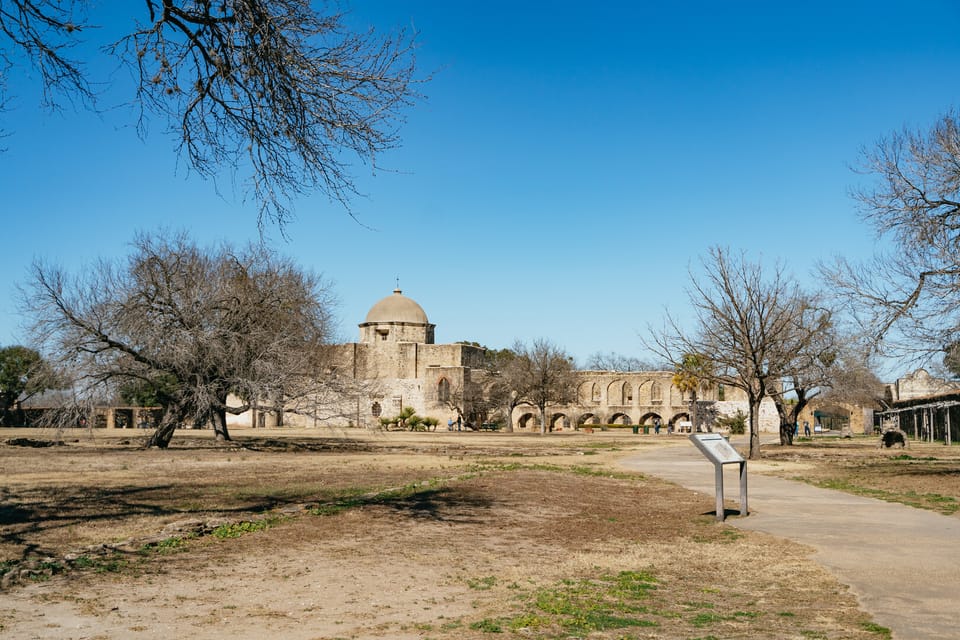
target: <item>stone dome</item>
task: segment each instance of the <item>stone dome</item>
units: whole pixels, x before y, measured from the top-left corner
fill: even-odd
[[[392,294],[382,299],[373,305],[367,314],[364,324],[402,323],[428,325],[429,321],[426,314],[420,305],[409,297],[402,295],[401,289],[395,289]]]

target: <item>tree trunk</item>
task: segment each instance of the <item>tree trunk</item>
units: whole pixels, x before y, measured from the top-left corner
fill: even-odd
[[[761,399],[753,399],[751,398],[749,402],[750,406],[749,408],[750,414],[749,418],[750,424],[750,433],[749,450],[748,459],[759,459],[761,456],[760,447],[759,424]]]
[[[179,407],[168,407],[164,412],[160,422],[154,432],[147,441],[145,446],[148,448],[155,446],[162,449],[167,448],[181,419]]]
[[[785,420],[781,415],[780,426],[780,444],[783,446],[790,446],[793,444],[794,422]]]
[[[699,432],[699,428],[697,406],[697,395],[696,390],[691,390],[691,403],[690,414],[692,429],[693,433]]]
[[[539,408],[540,410],[540,434],[545,436],[546,432],[546,416],[545,405],[541,405]]]
[[[223,409],[218,409],[213,412],[212,419],[216,440],[221,441],[230,441],[231,439],[227,428],[226,419],[226,411]]]
[[[786,405],[781,396],[772,395],[779,417],[779,442],[781,446],[789,446],[793,444],[793,428],[794,420],[791,419],[792,412],[788,411]]]

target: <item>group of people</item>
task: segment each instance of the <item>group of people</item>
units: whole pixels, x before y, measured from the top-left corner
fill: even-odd
[[[456,425],[456,430],[461,432],[462,428],[462,416],[458,415],[455,422],[452,418],[448,419],[448,431],[453,431],[453,426]]]

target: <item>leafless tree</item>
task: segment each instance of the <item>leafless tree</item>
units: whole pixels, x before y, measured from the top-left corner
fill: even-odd
[[[325,379],[324,347],[331,334],[331,296],[324,281],[258,245],[239,251],[228,246],[201,248],[184,236],[143,235],[137,238],[125,264],[102,260],[74,278],[59,268],[37,262],[23,296],[24,309],[33,317],[33,336],[64,370],[72,371],[79,397],[115,397],[117,388],[132,381],[157,388],[165,413],[149,444],[166,448],[176,428],[185,422],[212,423],[219,438],[229,439],[225,414],[245,412],[255,405],[264,410],[282,410],[284,403],[299,406],[301,399],[317,395]],[[231,395],[242,399],[238,407],[227,403]]]
[[[836,359],[831,368],[830,377],[830,384],[826,385],[820,398],[824,402],[887,407],[889,400],[887,396],[887,387],[877,376],[871,363],[868,350],[861,341],[853,337],[845,336],[840,340]]]
[[[811,401],[836,383],[839,371],[838,352],[841,347],[838,334],[833,322],[833,313],[823,305],[817,296],[810,296],[798,291],[796,297],[787,300],[790,307],[790,322],[769,360],[772,366],[777,369],[778,384],[771,386],[768,391],[777,409],[780,422],[779,429],[781,445],[792,445],[795,426],[802,411]]]
[[[353,153],[376,169],[378,154],[399,144],[397,131],[405,110],[416,98],[414,38],[404,30],[386,37],[371,31],[353,33],[345,26],[343,14],[308,0],[143,0],[140,16],[132,16],[129,32],[100,48],[130,70],[135,80],[134,101],[140,110],[139,129],[142,135],[149,115],[161,117],[193,171],[212,178],[226,167],[247,179],[247,187],[260,204],[260,223],[269,218],[281,225],[290,217],[291,198],[318,189],[346,206],[356,190],[345,151]],[[4,0],[0,5],[0,89],[9,71],[31,63],[42,80],[44,105],[56,106],[63,97],[93,106],[98,95],[94,88],[111,81],[89,78],[83,62],[70,56],[75,45],[99,32],[92,21],[98,5],[88,0]]]
[[[577,383],[576,373],[571,357],[563,350],[546,339],[536,339],[529,346],[518,340],[510,349],[515,355],[507,364],[501,373],[503,378],[502,383],[510,392],[510,397],[514,407],[525,403],[538,408],[540,416],[540,433],[545,434],[547,430],[546,406],[553,404],[567,404],[575,398]]]
[[[626,372],[631,371],[648,371],[657,370],[663,368],[636,357],[628,356],[612,352],[608,353],[596,352],[589,357],[585,365],[585,369],[589,370]]]
[[[760,457],[759,412],[761,401],[777,386],[785,368],[776,360],[790,351],[789,341],[793,339],[795,304],[800,295],[797,285],[788,278],[781,266],[777,266],[767,275],[760,264],[749,262],[744,253],[731,255],[727,249],[713,248],[703,263],[703,277],[692,274],[688,297],[693,313],[692,327],[687,328],[668,313],[663,330],[652,330],[647,347],[680,367],[686,354],[700,354],[712,363],[710,376],[713,382],[741,389],[747,397],[749,406],[750,436],[749,458]]]
[[[960,121],[956,112],[950,111],[943,116],[927,131],[905,130],[883,139],[861,152],[861,170],[876,180],[855,193],[864,219],[875,227],[879,235],[892,239],[892,250],[865,264],[854,264],[842,258],[821,268],[837,295],[863,330],[871,333],[878,352],[923,361],[942,354],[955,342],[960,325]]]

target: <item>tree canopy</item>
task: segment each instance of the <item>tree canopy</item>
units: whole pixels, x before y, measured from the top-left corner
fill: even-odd
[[[248,190],[260,205],[260,224],[266,216],[282,225],[289,218],[291,198],[317,189],[345,206],[356,191],[346,151],[375,167],[379,153],[399,145],[398,129],[405,109],[416,99],[414,37],[404,30],[385,37],[371,30],[355,33],[346,26],[343,13],[309,0],[226,0],[202,3],[192,0],[143,0],[138,11],[132,2],[128,30],[93,49],[119,62],[132,75],[134,87],[127,100],[139,110],[138,125],[141,135],[150,116],[161,118],[191,169],[208,178],[227,168],[245,178]],[[110,31],[97,24],[99,4],[88,0],[6,0],[0,4],[0,92],[11,74],[31,65],[42,82],[42,103],[55,109],[64,101],[96,108],[103,88],[117,85],[119,76],[91,77],[79,45]]]
[[[0,348],[0,424],[6,424],[9,411],[23,401],[52,387],[55,383],[51,370],[38,351],[24,346],[17,345]]]
[[[240,250],[229,246],[201,247],[182,235],[142,235],[136,239],[126,262],[99,261],[75,277],[56,267],[35,262],[32,277],[24,291],[23,305],[33,320],[33,335],[64,371],[72,372],[78,397],[93,400],[124,392],[155,399],[163,405],[164,415],[151,443],[165,448],[179,424],[212,422],[220,438],[229,438],[225,414],[243,412],[255,407],[277,411],[299,398],[315,396],[326,375],[324,355],[332,330],[331,312],[332,298],[325,282],[257,244]],[[240,404],[228,404],[228,396],[240,398]]]

